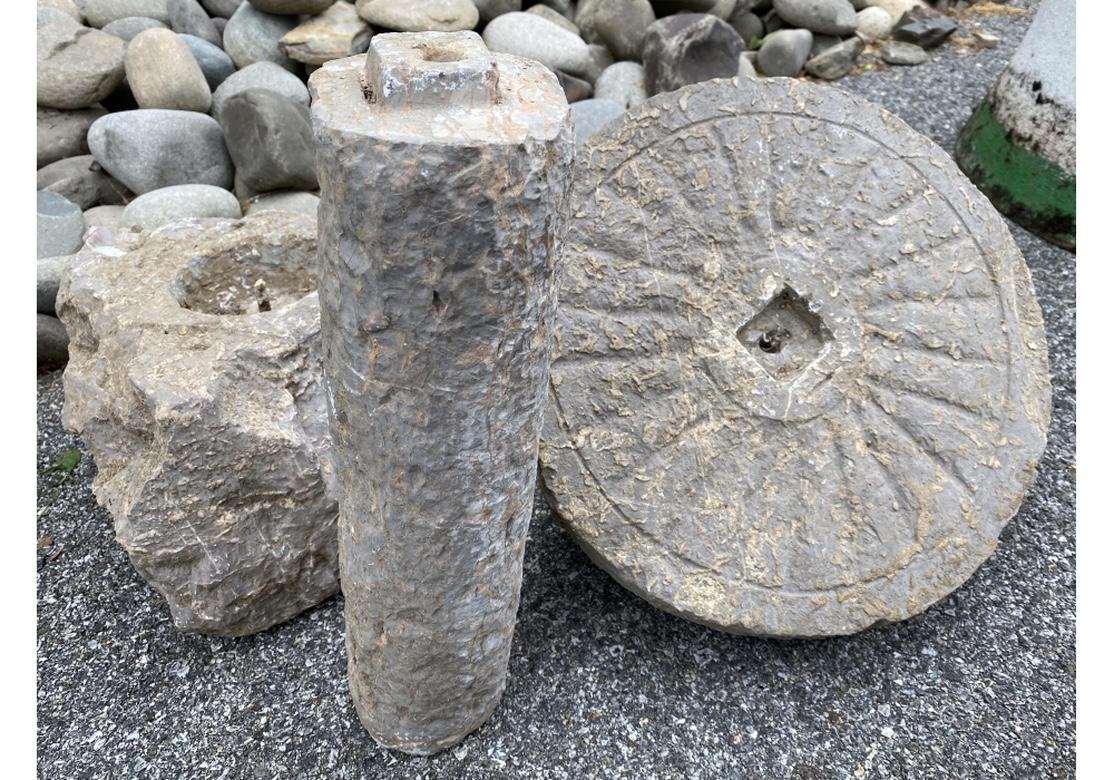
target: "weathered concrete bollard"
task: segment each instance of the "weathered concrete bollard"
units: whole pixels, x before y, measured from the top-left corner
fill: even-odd
[[[453,745],[486,720],[503,692],[518,602],[524,547],[535,485],[537,444],[546,393],[573,137],[568,108],[555,76],[538,63],[488,52],[476,33],[378,34],[366,58],[350,58],[327,63],[310,78],[321,187],[319,246],[322,329],[340,493],[339,541],[351,693],[364,726],[381,745],[425,755]]]

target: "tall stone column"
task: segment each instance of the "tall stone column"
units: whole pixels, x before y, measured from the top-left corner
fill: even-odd
[[[339,547],[351,692],[364,727],[384,746],[420,755],[452,746],[485,721],[503,693],[519,597],[524,547],[535,484],[537,448],[547,384],[573,141],[569,110],[555,76],[538,63],[489,52],[476,33],[377,34],[367,56],[328,62],[310,80],[320,185],[319,248],[322,334],[340,493]]]

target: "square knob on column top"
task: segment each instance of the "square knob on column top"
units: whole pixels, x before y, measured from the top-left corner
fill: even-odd
[[[479,108],[495,105],[498,92],[498,72],[493,56],[475,31],[446,33],[432,32],[418,34],[384,33],[373,37],[366,59],[365,80],[371,99],[385,105],[406,108],[448,106],[467,108]]]

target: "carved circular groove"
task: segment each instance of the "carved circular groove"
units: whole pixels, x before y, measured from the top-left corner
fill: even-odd
[[[676,615],[732,632],[779,636],[835,636],[915,615],[959,586],[993,550],[1003,525],[1015,514],[1044,447],[1051,405],[1046,342],[1027,268],[1001,218],[938,147],[880,108],[837,90],[794,81],[770,80],[762,83],[710,82],[655,97],[590,144],[581,160],[567,245],[541,462],[547,496],[560,520],[590,555],[626,587]]]

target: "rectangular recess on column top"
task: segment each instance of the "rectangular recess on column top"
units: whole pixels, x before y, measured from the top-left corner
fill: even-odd
[[[441,106],[480,107],[493,105],[497,99],[498,73],[494,60],[479,36],[473,32],[426,33],[419,37],[400,33],[385,33],[373,37],[366,61],[365,80],[374,100],[392,106],[406,107]]]

